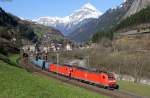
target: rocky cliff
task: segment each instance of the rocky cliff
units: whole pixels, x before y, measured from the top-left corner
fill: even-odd
[[[131,6],[130,8],[123,18],[124,19],[138,12],[144,8],[147,8],[145,7],[150,6],[150,0],[134,0],[134,1]]]

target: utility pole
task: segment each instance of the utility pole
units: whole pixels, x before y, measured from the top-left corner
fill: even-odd
[[[59,63],[59,53],[57,51],[56,55],[57,59],[57,66]]]
[[[89,65],[89,61],[90,59],[88,54],[88,56],[88,67]]]
[[[59,59],[59,53],[57,51],[56,55],[57,61],[57,78],[58,76],[58,71],[59,73],[58,69]]]
[[[89,65],[90,61],[90,56],[89,55],[85,57],[87,66],[89,67],[90,63]]]

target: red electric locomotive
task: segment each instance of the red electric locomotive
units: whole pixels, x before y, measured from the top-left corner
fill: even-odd
[[[91,83],[101,86],[103,86],[105,88],[117,89],[120,87],[117,84],[116,80],[114,76],[115,75],[109,72],[105,71],[90,70],[85,68],[75,66],[63,65],[50,64],[49,69],[49,71],[58,73],[62,75],[70,77],[76,79]]]

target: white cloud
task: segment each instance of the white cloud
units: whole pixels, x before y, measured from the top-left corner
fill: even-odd
[[[128,0],[123,0],[123,2],[126,2]]]

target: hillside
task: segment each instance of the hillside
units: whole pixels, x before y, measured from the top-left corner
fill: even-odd
[[[23,23],[18,17],[12,15],[12,14],[5,12],[1,7],[0,10],[0,53],[6,54],[9,52],[7,51],[16,52],[19,50],[15,47],[19,47],[21,45],[21,41],[20,39],[22,38],[30,40],[33,40],[36,36],[32,29],[28,26],[24,24]]]
[[[35,33],[38,37],[40,39],[44,37],[42,36],[46,36],[47,38],[47,40],[59,40],[57,41],[61,40],[65,39],[64,38],[63,34],[58,30],[52,27],[45,26],[43,25],[28,21],[24,21],[24,25],[25,24],[31,27]]]
[[[48,37],[53,40],[53,37],[58,40],[61,39],[63,39],[63,36],[60,31],[57,30],[52,28],[37,24],[29,21],[23,20],[22,20],[16,16],[13,15],[7,12],[5,12],[0,6],[0,53],[5,54],[5,55],[9,53],[10,52],[18,52],[21,45],[21,39],[24,39],[32,41],[32,42],[36,42],[38,38],[43,36],[48,33]]]
[[[20,69],[7,64],[1,61],[0,62],[0,77],[1,75],[0,82],[0,97],[3,98],[108,98],[104,96],[102,96],[93,92],[88,91],[82,88],[72,86],[61,82],[54,79],[48,79],[44,77],[42,77],[29,73],[23,69]]]
[[[120,29],[122,29],[137,25],[145,23],[150,23],[150,7],[146,7],[148,8],[145,8],[137,13],[134,14],[129,17],[128,17],[120,22],[117,26],[116,24],[115,31],[116,31]]]
[[[147,7],[140,11],[135,14],[134,14],[123,20],[112,29],[111,32],[102,32],[97,33],[94,35],[92,40],[95,42],[96,42],[101,45],[101,44],[104,45],[105,49],[103,49],[103,53],[102,53],[98,54],[96,58],[96,54],[100,52],[99,51],[98,49],[93,55],[93,59],[94,61],[92,65],[97,65],[94,63],[100,64],[110,67],[110,65],[112,69],[117,71],[118,69],[118,73],[123,74],[127,74],[132,76],[136,79],[134,80],[139,82],[140,78],[145,78],[149,79],[150,78],[149,55],[150,49],[149,45],[150,41],[149,42],[150,36],[150,24],[149,26],[150,20],[150,7]],[[114,32],[114,35],[113,40],[109,40],[101,37],[107,37],[108,39],[110,33],[113,34]],[[104,53],[107,49],[111,52],[107,53],[109,52]],[[101,54],[103,55],[101,56],[100,54]],[[101,61],[98,60],[101,59]],[[105,55],[108,54],[107,56]],[[98,58],[97,60],[95,59]],[[141,71],[136,71],[139,70]],[[106,56],[106,60],[105,58]],[[142,64],[142,68],[141,66]],[[116,70],[115,68],[116,66]],[[138,79],[139,77],[139,81]]]
[[[130,31],[130,28],[132,31],[132,28],[136,28],[138,30],[139,28],[139,31],[141,27],[144,28],[147,26],[143,26],[141,25],[150,23],[150,7],[146,7],[148,8],[145,8],[138,12],[130,16],[125,19],[124,19],[121,21],[110,30],[111,31],[105,32],[99,32],[93,35],[92,39],[94,42],[98,42],[98,40],[99,40],[103,37],[108,37],[106,38],[112,39],[113,36],[113,33],[120,32],[125,32],[126,30]],[[148,26],[147,28],[149,28]],[[110,34],[111,32],[112,34]]]
[[[142,10],[142,9],[148,7],[146,6],[150,6],[150,0],[134,0],[134,2],[133,2],[131,7],[128,11],[123,18],[124,19]]]

